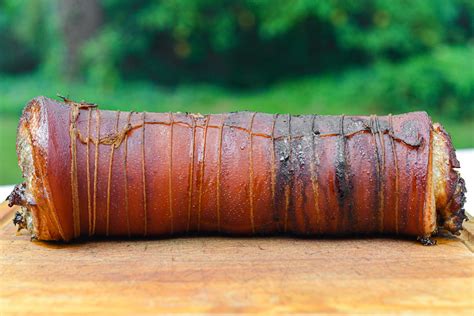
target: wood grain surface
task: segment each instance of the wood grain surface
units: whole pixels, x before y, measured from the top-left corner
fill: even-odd
[[[0,208],[0,314],[21,313],[50,315],[55,313],[130,314],[148,314],[162,312],[246,312],[267,313],[272,312],[403,313],[474,314],[474,259],[472,251],[472,224],[468,222],[461,238],[437,238],[439,246],[425,247],[412,240],[376,238],[368,239],[322,239],[318,240],[289,238],[226,238],[210,237],[149,240],[121,240],[66,244],[31,242],[26,234],[17,236],[11,223],[12,211],[4,203]]]

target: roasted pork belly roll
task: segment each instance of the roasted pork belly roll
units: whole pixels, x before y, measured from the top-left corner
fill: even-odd
[[[460,167],[449,136],[439,123],[434,124],[425,112],[383,116],[349,116],[297,115],[242,112],[204,115],[196,114],[105,111],[92,104],[65,99],[62,103],[41,96],[29,102],[24,110],[18,127],[17,152],[24,182],[16,186],[9,198],[10,204],[22,206],[13,221],[21,228],[27,228],[35,239],[67,241],[95,236],[140,237],[167,236],[189,234],[263,235],[286,234],[310,236],[357,235],[380,234],[414,236],[426,244],[432,243],[431,236],[441,228],[457,235],[466,217],[463,208],[465,188],[463,180],[456,169]]]

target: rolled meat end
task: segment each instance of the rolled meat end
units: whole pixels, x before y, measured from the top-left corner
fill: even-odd
[[[383,234],[416,236],[425,244],[432,243],[430,237],[441,228],[457,235],[466,217],[463,210],[465,187],[457,169],[459,165],[449,136],[439,123],[433,124],[425,111],[390,116],[337,116],[272,114],[243,112],[203,115],[197,114],[102,111],[92,104],[71,101],[59,102],[43,97],[38,97],[29,102],[24,110],[18,127],[17,148],[19,163],[25,181],[16,187],[9,197],[10,205],[21,205],[21,210],[13,220],[19,227],[28,229],[34,238],[41,240],[70,240],[95,236],[161,236],[181,234],[212,233],[243,235],[293,234],[306,236]]]

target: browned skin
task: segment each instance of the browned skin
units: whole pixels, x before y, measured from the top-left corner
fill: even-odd
[[[330,116],[308,115],[298,116],[244,112],[208,115],[204,116],[178,113],[148,113],[103,111],[90,104],[70,102],[62,103],[42,97],[31,100],[24,112],[19,128],[28,130],[30,112],[40,111],[44,114],[48,129],[47,148],[36,149],[44,154],[36,171],[43,188],[30,208],[36,221],[36,237],[40,239],[66,240],[91,236],[158,236],[200,232],[245,235],[287,233],[303,235],[394,234],[429,237],[437,227],[427,223],[426,204],[432,122],[426,113],[418,112],[392,116]],[[452,202],[448,207],[457,211],[463,205],[454,195],[457,177],[448,189]],[[33,147],[41,146],[32,136]]]
[[[461,230],[463,221],[467,219],[463,206],[465,202],[465,196],[466,190],[464,180],[456,169],[460,168],[460,164],[456,157],[454,148],[449,135],[439,123],[434,123],[433,128],[435,133],[435,139],[438,143],[438,150],[434,155],[434,163],[437,164],[435,171],[439,173],[439,177],[434,182],[436,193],[436,206],[438,217],[438,226],[454,234],[459,235],[459,230]]]

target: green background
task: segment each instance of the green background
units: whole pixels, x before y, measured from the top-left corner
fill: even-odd
[[[208,113],[241,110],[250,110],[279,113],[358,114],[385,114],[424,110],[448,129],[457,148],[474,147],[474,2],[466,0],[366,0],[356,1],[272,0],[250,1],[222,0],[127,1],[109,0],[72,1],[36,0],[0,0],[0,185],[20,182],[20,172],[16,163],[15,144],[16,126],[23,107],[31,98],[40,95],[52,97],[59,93],[74,99],[97,103],[104,109],[163,111],[182,111]]]

